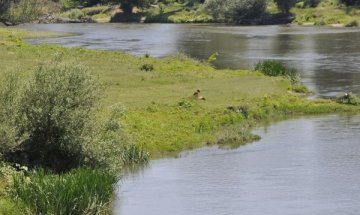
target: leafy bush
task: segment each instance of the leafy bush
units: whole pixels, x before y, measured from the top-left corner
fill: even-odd
[[[222,147],[237,148],[241,146],[242,145],[253,142],[258,141],[262,138],[261,137],[255,134],[251,133],[251,131],[250,127],[244,124],[245,125],[235,125],[227,126],[223,129],[218,132],[217,137],[217,144],[221,146]]]
[[[305,85],[301,84],[298,83],[298,84],[293,85],[292,88],[293,91],[299,93],[307,93],[311,92],[309,90]]]
[[[255,23],[262,18],[265,13],[266,9],[266,0],[207,0],[205,3],[205,7],[210,14],[217,20],[222,21],[245,24],[248,23]]]
[[[138,162],[140,158],[133,155],[134,151],[128,150],[129,146],[121,130],[119,120],[125,112],[119,107],[103,108],[101,112],[97,109],[101,91],[99,85],[92,75],[82,66],[69,65],[57,61],[40,66],[28,80],[16,73],[5,74],[0,86],[0,156],[9,162],[22,164],[32,167],[41,167],[57,172],[63,172],[83,165],[109,167],[119,167],[123,163],[133,162],[133,160],[125,160],[135,158],[134,162]],[[144,153],[141,159],[145,162],[149,157]],[[128,157],[127,153],[133,154]]]
[[[300,82],[300,77],[298,71],[294,68],[290,68],[286,66],[286,65],[279,61],[273,60],[266,60],[264,61],[258,62],[255,67],[255,70],[260,72],[266,75],[267,76],[281,76],[286,78],[290,80],[292,84],[296,84]]]
[[[114,186],[116,182],[116,178],[111,174],[99,170],[83,169],[78,169],[62,175],[56,175],[48,174],[41,170],[30,174],[29,177],[20,177],[18,176],[14,178],[14,185],[12,191],[13,198],[20,200],[30,207],[31,210],[37,214],[77,215],[90,214],[102,214],[109,208],[113,195]]]
[[[355,20],[353,20],[351,21],[344,26],[346,27],[358,27],[359,25],[357,21]]]
[[[148,71],[146,72],[150,71],[153,71],[154,69],[154,68],[153,64],[143,64],[140,69],[143,71]]]

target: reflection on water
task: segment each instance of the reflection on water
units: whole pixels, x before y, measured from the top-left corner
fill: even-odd
[[[45,30],[76,33],[80,35],[65,38],[29,40],[33,43],[53,43],[71,47],[80,46],[96,49],[117,50],[125,51],[137,55],[150,54],[157,57],[161,57],[176,53],[180,51],[200,59],[207,59],[213,52],[218,52],[220,55],[215,65],[220,68],[253,68],[254,64],[260,60],[269,59],[278,59],[301,70],[304,83],[313,90],[323,95],[333,96],[342,91],[352,91],[360,94],[360,28],[327,28],[274,26],[244,27],[213,25],[185,25],[163,24],[66,24],[32,25],[27,24],[23,27],[33,30]]]
[[[143,214],[154,215],[217,215],[222,214],[231,215],[244,214],[248,215],[271,214],[282,215],[299,214],[333,215],[344,214],[360,214],[360,143],[360,117],[346,117],[331,116],[333,117],[291,120],[277,123],[265,129],[260,129],[255,132],[262,136],[262,140],[255,144],[250,144],[235,150],[222,150],[214,147],[196,150],[184,154],[178,159],[165,159],[152,161],[149,167],[140,172],[128,175],[121,183],[118,200],[115,205],[115,214],[128,215],[139,215]]]

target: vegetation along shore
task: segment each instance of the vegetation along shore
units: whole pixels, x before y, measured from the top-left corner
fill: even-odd
[[[269,24],[286,24],[313,25],[344,26],[351,27],[358,26],[360,19],[360,1],[356,0],[58,0],[0,0],[0,22],[10,25],[29,22],[42,23],[70,23],[93,22],[133,22],[156,23],[224,23],[250,25]]]
[[[297,71],[276,61],[259,62],[253,70],[219,70],[212,67],[212,62],[216,59],[216,55],[210,56],[208,61],[198,61],[181,54],[159,59],[150,56],[136,57],[123,53],[108,51],[89,50],[82,48],[65,48],[53,45],[29,45],[22,39],[29,37],[63,36],[45,32],[36,33],[8,28],[0,28],[0,63],[1,67],[0,102],[0,214],[110,214],[117,176],[126,166],[146,163],[149,159],[211,144],[218,144],[224,147],[235,147],[261,138],[251,133],[252,127],[269,120],[302,115],[334,113],[356,113],[360,111],[359,100],[354,94],[340,95],[337,100],[315,99],[310,100],[305,97],[309,92],[301,83]]]

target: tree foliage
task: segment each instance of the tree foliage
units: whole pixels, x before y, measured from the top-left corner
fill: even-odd
[[[216,19],[220,21],[224,21],[228,22],[245,24],[250,23],[255,23],[265,14],[266,8],[266,0],[207,0],[205,3],[205,7],[210,14]]]
[[[341,4],[342,3],[345,4],[347,6],[360,6],[360,0],[339,0]]]
[[[0,20],[1,20],[3,16],[9,8],[11,4],[11,0],[0,0]]]
[[[133,9],[133,7],[143,7],[149,4],[150,2],[150,0],[119,0],[121,5],[121,8],[125,14],[131,14]]]
[[[289,14],[290,13],[290,9],[297,3],[297,0],[274,0],[274,1],[277,5],[280,10],[285,14]]]

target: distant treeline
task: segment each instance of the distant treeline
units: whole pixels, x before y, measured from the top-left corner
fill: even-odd
[[[188,8],[194,5],[200,5],[206,13],[212,16],[214,22],[223,22],[243,24],[251,23],[256,24],[265,19],[274,18],[274,14],[268,14],[267,9],[269,4],[276,5],[279,12],[277,18],[291,17],[290,11],[296,4],[300,4],[305,7],[316,7],[320,2],[328,0],[0,0],[0,21],[8,20],[14,22],[27,22],[36,19],[43,14],[51,14],[55,12],[64,11],[75,8],[90,7],[97,5],[102,5],[107,4],[118,5],[122,8],[122,13],[131,15],[134,8],[140,8],[161,7],[165,5],[178,3],[183,4]],[[337,4],[347,6],[360,6],[360,0],[332,0]]]

